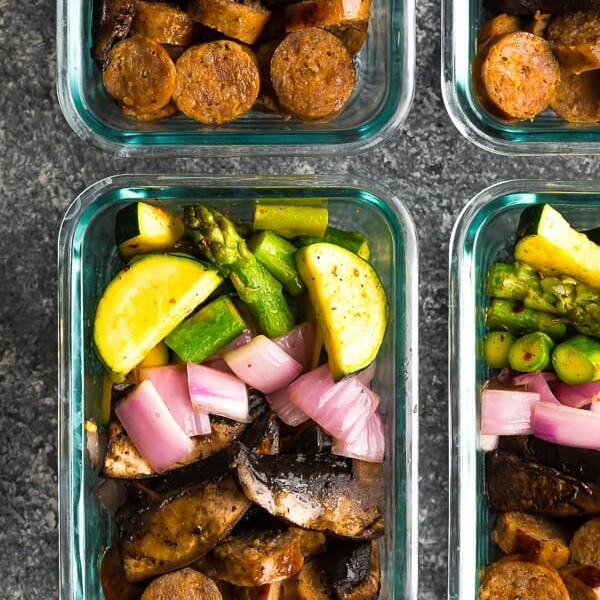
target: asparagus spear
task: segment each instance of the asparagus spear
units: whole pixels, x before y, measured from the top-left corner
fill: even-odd
[[[567,325],[563,321],[561,317],[528,308],[522,304],[502,299],[494,298],[487,309],[486,322],[487,327],[494,330],[505,330],[518,335],[536,331],[542,331],[548,334],[553,340],[565,338]]]
[[[184,210],[184,221],[187,236],[207,260],[217,266],[224,276],[229,276],[241,300],[247,304],[259,330],[269,337],[275,337],[285,333],[294,326],[294,318],[283,294],[281,285],[255,258],[249,250],[244,239],[239,235],[232,222],[219,212],[203,206],[187,206]]]
[[[541,277],[535,269],[522,263],[517,262],[513,264],[493,263],[488,275],[486,293],[493,297],[522,302],[525,307],[561,316],[581,333],[600,336],[600,293],[570,276],[547,276]]]

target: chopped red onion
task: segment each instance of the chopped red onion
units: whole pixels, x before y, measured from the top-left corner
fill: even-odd
[[[374,378],[376,370],[376,363],[377,362],[373,361],[365,368],[360,371],[354,375],[363,385],[368,386]]]
[[[379,403],[379,396],[365,386],[355,377],[349,377],[338,382],[334,382],[328,365],[326,364],[301,376],[288,387],[289,399],[328,433],[333,437],[347,443],[355,441],[364,427],[368,419],[375,411]]]
[[[380,414],[376,411],[369,417],[364,428],[353,442],[348,443],[334,438],[331,451],[334,454],[364,461],[380,463],[384,461],[385,443],[383,423]]]
[[[243,381],[234,375],[202,365],[187,363],[187,372],[188,386],[192,404],[202,411],[211,414],[218,415],[242,422],[250,422],[249,413],[247,389]]]
[[[312,322],[304,322],[283,335],[272,340],[283,350],[302,365],[302,370],[305,371],[309,368],[315,339],[315,324]]]
[[[513,385],[518,386],[526,386],[527,391],[539,393],[542,401],[558,404],[558,400],[548,385],[548,380],[543,372],[537,371],[530,373],[525,373],[514,377],[512,381]]]
[[[303,411],[290,401],[287,387],[267,395],[266,398],[273,412],[286,424],[294,427],[308,420],[309,418]]]
[[[117,480],[112,478],[108,478],[101,481],[96,490],[96,494],[101,503],[109,512],[114,514],[120,507],[124,505],[127,500],[127,496],[125,488],[126,482],[123,480]]]
[[[600,414],[567,406],[544,403],[539,403],[534,407],[533,424],[533,434],[538,438],[561,445],[591,449],[600,450]]]
[[[225,353],[240,347],[250,342],[252,338],[252,333],[248,330],[244,330],[239,336],[230,342],[219,350],[213,355],[206,360],[208,361],[219,358]]]
[[[478,447],[481,451],[486,452],[494,451],[497,447],[499,442],[499,435],[487,434],[479,433],[478,442]]]
[[[188,436],[205,435],[210,434],[211,430],[209,415],[196,409],[192,404],[189,392],[186,366],[181,364],[153,367],[138,369],[138,381],[150,380],[167,406],[175,420]]]
[[[497,375],[497,379],[501,384],[506,385],[511,385],[514,377],[518,375],[518,372],[512,369],[511,367],[507,366],[502,369]]]
[[[573,385],[560,381],[558,382],[555,389],[556,395],[561,404],[575,408],[582,408],[592,404],[592,410],[594,410],[595,400],[600,399],[600,380]]]
[[[484,389],[482,393],[481,416],[481,430],[482,434],[501,435],[526,435],[532,433],[532,417],[534,405],[540,402],[541,398],[539,393],[526,391],[510,390]]]
[[[141,455],[147,460],[156,472],[161,473],[185,457],[192,450],[193,445],[191,440],[177,423],[151,381],[145,379],[131,393],[116,406],[115,413]]]
[[[276,391],[286,386],[296,378],[302,370],[302,365],[283,350],[274,342],[264,335],[257,335],[248,344],[224,354],[223,359],[239,379],[251,386],[266,394]]]

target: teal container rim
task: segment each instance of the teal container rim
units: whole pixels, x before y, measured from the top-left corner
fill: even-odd
[[[477,304],[476,258],[473,253],[479,232],[489,219],[499,215],[502,210],[511,210],[546,201],[551,197],[552,201],[564,205],[585,206],[591,195],[596,196],[600,208],[600,181],[584,180],[554,181],[522,179],[499,182],[485,189],[472,198],[463,209],[457,219],[451,237],[449,259],[449,350],[448,365],[449,415],[449,519],[448,542],[448,600],[476,600],[475,579],[477,575],[477,503],[483,490],[478,489],[477,476],[478,464],[477,431],[472,428],[477,422],[477,398],[478,386],[476,366]]]
[[[85,452],[85,441],[82,433],[83,407],[72,402],[75,394],[81,391],[83,374],[72,368],[82,351],[81,343],[76,334],[83,329],[83,315],[74,310],[81,302],[84,291],[77,277],[72,277],[73,254],[78,252],[79,241],[74,236],[81,220],[85,228],[93,201],[124,188],[151,188],[167,190],[173,187],[264,190],[269,188],[294,190],[301,186],[308,186],[322,197],[331,189],[354,190],[367,193],[377,198],[387,219],[394,218],[401,230],[403,257],[401,266],[395,267],[395,275],[403,272],[404,307],[406,312],[403,324],[403,362],[395,361],[397,386],[396,401],[403,395],[404,405],[401,415],[405,428],[401,440],[397,434],[393,450],[395,456],[399,447],[403,448],[404,461],[394,469],[404,474],[403,487],[404,517],[401,524],[406,539],[394,540],[394,555],[405,560],[404,579],[401,583],[403,594],[396,599],[416,600],[418,588],[418,410],[418,257],[417,238],[414,223],[404,204],[386,187],[369,179],[344,175],[252,177],[220,176],[186,176],[151,174],[121,174],[105,178],[91,185],[77,196],[66,212],[60,230],[58,241],[58,372],[58,440],[59,462],[58,506],[59,514],[59,597],[63,600],[84,600],[73,560],[82,553],[80,529],[85,509],[81,502],[81,478]],[[394,585],[394,594],[398,593],[398,581]],[[398,527],[398,520],[394,525],[394,533]],[[395,519],[400,518],[394,509]]]
[[[386,44],[387,67],[386,87],[379,111],[353,126],[345,127],[336,126],[336,120],[324,127],[313,124],[301,124],[288,128],[281,119],[281,125],[261,130],[248,127],[230,131],[194,126],[187,130],[122,130],[105,123],[82,102],[79,79],[81,75],[78,59],[82,52],[80,36],[84,26],[79,3],[75,0],[57,0],[57,95],[62,112],[69,125],[80,138],[113,155],[125,157],[140,155],[158,157],[162,156],[177,157],[200,156],[231,157],[253,155],[273,155],[318,156],[337,151],[349,156],[365,152],[386,140],[407,119],[414,96],[415,74],[416,19],[415,0],[375,0],[388,2],[389,20]]]
[[[465,138],[480,148],[500,155],[593,154],[600,153],[600,124],[569,123],[553,115],[544,117],[540,115],[532,121],[510,123],[500,120],[483,108],[476,97],[471,80],[471,62],[475,54],[477,39],[477,32],[482,12],[482,0],[443,0],[441,23],[441,89],[446,109],[454,125]]]

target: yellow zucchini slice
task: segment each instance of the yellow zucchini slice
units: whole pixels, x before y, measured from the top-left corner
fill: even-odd
[[[375,358],[385,335],[388,317],[388,303],[384,288],[377,273],[370,263],[345,248],[329,243],[315,243],[299,249],[295,255],[297,265],[300,275],[307,287],[319,327],[322,331],[329,364],[335,380],[362,369],[369,365]]]
[[[583,234],[575,230],[556,209],[547,204],[529,207],[523,211],[517,234],[518,241],[514,253],[515,259],[530,265],[546,275],[569,275],[596,289],[600,289],[600,247]]]
[[[184,226],[181,218],[159,207],[143,202],[137,202],[127,206],[119,211],[116,216],[116,241],[120,257],[125,261],[137,254],[166,251],[171,249],[184,233]]]
[[[143,360],[153,348],[220,285],[222,278],[216,271],[207,268],[199,262],[189,257],[171,254],[150,254],[140,258],[124,269],[108,284],[98,303],[94,324],[94,342],[98,356],[110,373],[113,381],[119,382]]]

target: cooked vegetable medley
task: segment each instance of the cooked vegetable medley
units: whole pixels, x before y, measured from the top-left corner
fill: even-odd
[[[592,516],[600,515],[600,284],[595,231],[577,232],[552,205],[535,205],[523,210],[517,231],[512,261],[492,264],[487,275],[486,292],[489,297],[486,318],[487,332],[482,342],[483,357],[492,373],[481,394],[481,447],[485,452],[485,483],[488,506],[497,517],[491,537],[505,556],[489,565],[482,575],[479,600],[550,599],[591,599],[600,597],[600,521]]]
[[[387,329],[388,303],[380,278],[369,260],[369,243],[363,233],[339,230],[329,225],[326,205],[297,207],[304,217],[300,223],[294,206],[259,205],[253,226],[240,226],[213,208],[193,203],[175,215],[152,203],[134,202],[117,213],[115,226],[118,255],[126,262],[99,298],[94,324],[94,343],[107,375],[102,411],[107,441],[105,451],[99,453],[98,428],[87,420],[88,448],[104,479],[97,493],[114,516],[118,538],[103,560],[101,579],[106,600],[146,600],[196,598],[254,600],[290,600],[295,598],[376,600],[380,587],[379,537],[384,533],[382,464],[386,452],[385,419],[377,392],[371,388],[377,355]]]

